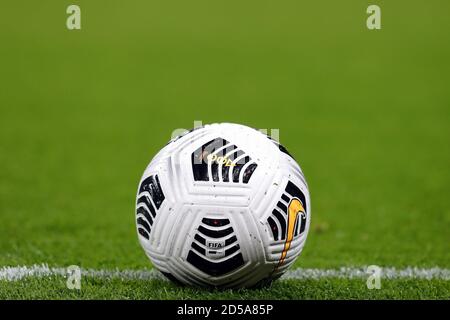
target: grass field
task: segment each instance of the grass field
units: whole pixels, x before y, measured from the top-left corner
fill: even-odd
[[[242,123],[253,127],[280,130],[280,140],[299,161],[309,182],[313,206],[311,230],[304,250],[295,267],[323,269],[372,265],[450,269],[450,51],[449,1],[375,1],[382,9],[382,30],[370,31],[365,26],[367,1],[320,1],[304,3],[299,1],[126,1],[55,1],[28,2],[0,2],[0,231],[0,267],[42,264],[58,267],[73,265],[97,269],[148,269],[152,267],[137,242],[133,207],[138,180],[150,159],[169,139],[173,129],[193,127],[193,121]],[[81,291],[68,290],[62,277],[56,276],[12,281],[0,280],[0,299],[41,298],[101,298],[178,299],[209,298],[344,299],[349,298],[450,299],[450,281],[441,279],[384,279],[380,290],[367,290],[364,279],[280,280],[267,289],[232,291],[209,291],[177,287],[162,280],[85,279]],[[77,3],[82,9],[82,30],[68,31],[65,25],[67,5]]]

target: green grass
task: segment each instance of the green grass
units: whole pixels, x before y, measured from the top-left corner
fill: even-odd
[[[449,282],[442,280],[395,280],[383,281],[381,289],[368,290],[364,280],[335,279],[321,280],[302,280],[298,281],[290,280],[278,281],[268,287],[256,290],[252,289],[224,290],[211,290],[182,287],[160,280],[145,281],[137,280],[103,280],[88,278],[83,280],[81,290],[68,290],[63,277],[54,277],[42,279],[30,279],[14,283],[10,282],[0,286],[0,296],[12,299],[143,299],[186,299],[190,300],[201,299],[230,299],[253,300],[271,299],[280,300],[329,299],[450,299]]]
[[[324,2],[304,3],[297,1],[180,1],[176,3],[164,1],[76,1],[82,8],[82,31],[65,30],[66,7],[73,2],[56,0],[37,3],[1,2],[0,120],[0,266],[29,265],[42,262],[58,267],[76,264],[86,268],[149,268],[149,263],[138,244],[134,224],[134,199],[139,177],[154,154],[169,140],[173,129],[192,127],[193,121],[242,123],[258,128],[280,128],[280,140],[299,161],[307,177],[312,197],[312,225],[308,240],[296,267],[330,268],[363,265],[439,267],[450,268],[450,143],[450,57],[448,1],[376,1],[382,7],[382,30],[370,31],[365,28],[367,1]],[[267,290],[213,292],[199,291],[150,282],[89,281],[80,294],[65,290],[58,279],[37,279],[0,284],[0,298],[193,298],[260,298],[438,298],[448,298],[449,284],[443,281],[387,281],[385,289],[369,292],[361,281],[327,280],[277,283]]]

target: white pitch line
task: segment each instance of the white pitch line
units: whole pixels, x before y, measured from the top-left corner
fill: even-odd
[[[316,279],[318,280],[324,278],[344,278],[348,279],[361,278],[366,278],[372,274],[367,272],[367,267],[342,267],[338,269],[307,269],[301,268],[288,270],[282,279]],[[450,269],[446,269],[437,267],[430,268],[408,267],[402,269],[398,269],[394,267],[381,267],[381,278],[388,279],[433,279],[450,280]]]
[[[309,280],[307,279],[318,280],[328,278],[356,279],[367,278],[370,274],[366,272],[366,267],[344,267],[337,269],[301,268],[289,270],[283,275],[282,280]],[[0,267],[0,281],[17,281],[26,278],[36,278],[62,276],[67,276],[67,269],[62,267],[50,267],[45,264],[28,266]],[[382,267],[381,278],[390,279],[431,279],[450,280],[450,269],[436,267],[430,268],[408,267],[400,269],[393,267]],[[83,276],[102,279],[109,279],[116,278],[126,280],[140,280],[167,279],[155,270],[126,270],[112,269],[108,270],[98,269],[82,269],[81,271]]]

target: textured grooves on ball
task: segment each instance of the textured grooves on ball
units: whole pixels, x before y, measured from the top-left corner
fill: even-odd
[[[224,182],[243,183],[247,185],[257,166],[256,162],[240,148],[224,139],[217,137],[207,142],[195,150],[191,155],[192,170],[195,181],[214,182]]]
[[[143,237],[149,241],[151,231],[151,227],[156,216],[156,212],[160,207],[165,198],[163,191],[162,191],[158,176],[157,175],[153,175],[144,179],[140,185],[138,194],[136,215],[137,215],[136,221],[138,228],[138,233]]]
[[[199,226],[196,233],[187,257],[187,261],[203,272],[211,276],[218,277],[228,273],[238,268],[244,264],[244,260],[235,234],[233,229],[230,225],[229,219],[212,218],[202,218],[203,225]],[[212,244],[221,245],[219,249],[223,252],[223,258],[213,259],[217,251],[216,248],[207,247],[207,244]]]

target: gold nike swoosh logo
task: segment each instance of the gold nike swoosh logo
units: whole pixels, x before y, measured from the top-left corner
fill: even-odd
[[[287,231],[287,235],[283,250],[278,264],[277,268],[281,266],[284,262],[287,255],[288,250],[290,249],[291,243],[293,239],[295,231],[295,224],[298,214],[305,213],[305,210],[301,202],[296,198],[295,198],[290,201],[288,208]]]

